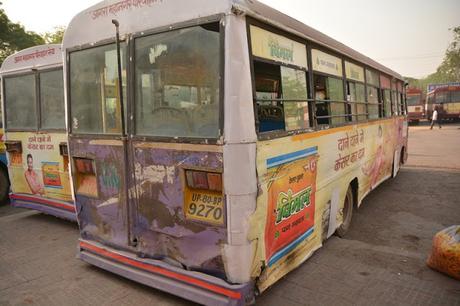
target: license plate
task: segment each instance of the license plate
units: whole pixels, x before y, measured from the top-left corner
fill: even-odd
[[[185,215],[187,219],[192,220],[208,223],[215,225],[224,225],[224,213],[223,194],[213,192],[190,190],[190,189],[186,191],[185,198],[185,206],[184,204]]]

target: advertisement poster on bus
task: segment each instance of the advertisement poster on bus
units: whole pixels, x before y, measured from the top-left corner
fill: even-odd
[[[3,129],[0,128],[0,162],[4,163],[6,166],[7,162],[6,164],[5,146],[3,141],[4,133],[3,134]],[[1,117],[0,119],[0,125],[1,123]],[[1,111],[0,114],[1,116]]]
[[[317,165],[317,147],[311,148],[272,158],[267,160],[268,176],[271,177],[268,187],[268,210],[265,234],[266,261],[270,267],[309,236],[313,231],[314,224],[315,204],[316,173]]]
[[[68,201],[72,200],[71,196],[67,158],[60,155],[59,147],[60,143],[65,142],[67,137],[63,134],[51,133],[11,132],[8,136],[9,141],[21,141],[22,153],[9,152],[8,156],[9,160],[9,169],[13,192],[14,193],[30,194],[58,200]]]

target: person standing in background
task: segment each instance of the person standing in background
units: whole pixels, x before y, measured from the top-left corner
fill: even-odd
[[[436,106],[432,114],[432,119],[430,129],[433,129],[434,124],[437,122],[439,126],[440,130],[442,128],[441,123],[440,117],[439,119],[438,116],[439,118],[438,109]]]

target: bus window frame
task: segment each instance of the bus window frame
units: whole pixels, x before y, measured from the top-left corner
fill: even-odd
[[[355,60],[342,55],[342,65],[344,85],[344,92],[345,100],[347,101],[347,105],[358,104],[362,104],[365,106],[366,112],[361,114],[355,114],[356,120],[349,120],[351,118],[353,118],[353,114],[351,113],[348,114],[348,122],[350,124],[358,124],[369,121],[368,114],[367,90],[366,83],[367,85],[366,72],[367,69],[371,69],[366,65]],[[347,93],[348,87],[348,83],[352,83],[359,84],[363,85],[364,89],[364,101],[360,102],[352,102],[348,101],[348,97]],[[347,77],[346,68],[346,62],[356,65],[363,69],[363,74],[364,80],[363,82],[352,79]],[[365,116],[365,119],[358,120],[360,116]],[[346,110],[348,113],[348,108]]]
[[[16,73],[13,72],[7,75],[2,76],[2,95],[4,99],[3,104],[4,107],[3,111],[3,115],[5,119],[3,123],[3,127],[6,132],[39,132],[40,119],[39,116],[39,104],[38,100],[39,90],[37,85],[38,81],[37,71],[31,70],[32,71],[27,71]],[[35,102],[36,114],[35,112],[36,122],[34,128],[8,128],[8,117],[7,107],[6,90],[5,81],[10,78],[14,78],[19,77],[26,76],[29,75],[33,75],[35,84]]]
[[[120,43],[125,43],[127,52],[125,56],[126,64],[126,96],[127,100],[125,103],[127,124],[125,133],[134,141],[159,142],[201,144],[221,144],[224,133],[224,110],[225,78],[225,26],[223,23],[224,14],[218,14],[213,16],[209,16],[179,23],[124,35],[124,38],[120,39]],[[134,104],[135,70],[133,70],[135,51],[134,39],[141,37],[162,33],[189,27],[197,26],[218,21],[220,29],[220,48],[221,56],[220,60],[221,70],[220,68],[219,116],[220,136],[214,139],[206,138],[174,137],[146,136],[141,136],[133,134],[135,127],[135,117],[133,112],[134,108]],[[87,43],[67,49],[65,61],[66,61],[66,99],[69,138],[80,139],[86,139],[88,138],[106,140],[106,139],[125,140],[123,133],[115,134],[105,134],[99,133],[95,134],[83,133],[74,134],[71,123],[72,109],[70,102],[71,93],[70,78],[70,55],[71,53],[112,44],[116,44],[116,38],[112,37],[95,43]]]
[[[221,144],[224,134],[225,80],[225,37],[225,30],[224,13],[205,17],[147,30],[130,34],[127,47],[129,59],[127,67],[128,78],[127,82],[129,83],[128,98],[127,109],[129,121],[127,125],[128,130],[128,134],[132,140],[136,141],[159,142],[184,143],[195,144]],[[135,105],[135,60],[135,40],[140,38],[187,28],[204,25],[214,23],[219,23],[219,42],[220,62],[219,75],[220,79],[219,86],[219,135],[214,138],[192,137],[178,137],[139,135],[135,133],[136,126]]]
[[[251,77],[252,97],[252,101],[254,112],[254,128],[259,141],[280,138],[315,131],[316,129],[316,120],[313,119],[315,109],[312,97],[312,90],[311,71],[312,67],[311,62],[311,51],[311,45],[304,39],[302,39],[288,32],[286,32],[273,26],[248,16],[246,18],[246,33],[247,37],[249,61]],[[259,121],[257,109],[256,96],[255,80],[254,61],[266,63],[304,71],[306,76],[307,89],[307,99],[299,101],[290,100],[286,103],[308,102],[309,122],[309,127],[305,129],[289,130],[288,132],[286,129],[263,132],[259,132]],[[252,48],[250,25],[251,25],[281,36],[299,43],[305,45],[306,49],[307,63],[307,68],[271,60],[259,57],[253,55]],[[280,101],[285,101],[281,97]]]
[[[86,138],[90,137],[94,139],[112,139],[123,140],[123,130],[119,133],[93,133],[95,134],[87,133],[73,133],[72,122],[71,92],[70,73],[71,73],[70,58],[71,53],[106,46],[113,44],[116,44],[116,39],[115,37],[108,39],[102,40],[96,43],[89,43],[67,49],[66,54],[66,73],[65,77],[66,83],[66,96],[67,118],[68,131],[69,137],[76,138]],[[126,87],[128,88],[128,84],[129,80],[128,75],[129,71],[128,70],[129,52],[126,52],[126,72],[127,76],[126,81]],[[120,39],[120,44],[125,43],[127,44],[129,40],[127,38],[123,39]],[[125,106],[127,110],[126,116],[129,112],[127,108],[129,103]],[[126,95],[128,98],[128,90]],[[128,51],[128,44],[126,49]],[[127,102],[125,100],[125,105]]]
[[[247,15],[246,20],[246,30],[247,36],[253,97],[253,103],[255,123],[254,127],[259,141],[268,140],[313,132],[327,129],[331,129],[344,126],[353,125],[388,119],[395,117],[400,115],[393,115],[393,109],[390,117],[380,116],[380,107],[384,107],[380,91],[380,75],[389,76],[385,72],[358,61],[344,54],[338,53],[334,50],[330,49],[307,38],[301,38],[291,33],[278,28],[275,26],[264,22]],[[259,27],[263,29],[282,36],[305,45],[307,50],[307,64],[308,68],[307,75],[307,80],[308,100],[307,98],[309,112],[310,128],[291,131],[281,130],[271,131],[260,133],[258,131],[258,119],[256,102],[254,104],[255,90],[254,59],[265,62],[279,64],[278,62],[265,59],[260,59],[252,54],[250,27],[251,25]],[[344,105],[348,105],[348,101],[346,101],[346,83],[348,80],[344,67],[346,61],[358,65],[364,68],[364,78],[365,102],[363,103],[366,107],[366,120],[350,121],[346,119],[344,123],[332,125],[317,125],[315,99],[313,98],[314,90],[314,85],[313,80],[314,74],[330,77],[341,78],[343,82]],[[312,48],[342,59],[342,75],[341,77],[317,71],[313,71],[311,52]],[[377,118],[370,119],[368,106],[367,91],[367,86],[371,86],[377,89],[379,113]],[[367,83],[366,69],[375,72],[379,78],[379,83],[377,86]],[[348,118],[351,114],[348,114],[348,109],[345,109],[346,113],[343,117]],[[389,78],[403,82],[402,79],[396,79],[393,75]],[[393,95],[391,94],[390,98],[393,104]],[[281,65],[289,67],[289,65],[282,63]],[[328,102],[342,102],[340,101],[334,101],[328,100]],[[363,83],[356,81],[352,80],[352,82]],[[394,91],[390,89],[391,93]]]
[[[54,67],[21,72],[17,73],[12,72],[2,77],[2,89],[3,97],[6,97],[5,79],[12,78],[28,75],[34,75],[35,85],[35,94],[36,120],[36,124],[34,128],[20,129],[11,129],[7,127],[7,119],[3,124],[4,128],[6,132],[43,132],[47,133],[58,132],[66,132],[66,126],[65,122],[63,128],[51,129],[43,129],[41,122],[42,117],[41,110],[41,102],[40,75],[42,73],[51,72],[60,70],[64,73],[63,66],[57,66],[59,67]],[[3,111],[5,119],[7,118],[6,105],[6,99],[4,102],[5,108]],[[63,88],[64,107],[66,103],[65,101],[64,80],[64,74],[63,76]],[[64,109],[64,118],[65,116],[65,107]]]
[[[344,122],[340,124],[331,124],[327,125],[321,124],[321,125],[317,123],[316,111],[314,115],[317,127],[324,127],[319,129],[321,130],[327,128],[331,128],[343,126],[349,124],[348,118],[349,116],[348,111],[346,107],[348,105],[348,101],[346,99],[346,87],[344,85],[345,78],[343,74],[342,77],[317,71],[313,71],[312,75],[315,76],[315,75],[328,78],[333,78],[342,81],[342,86],[343,100],[319,100],[312,98],[314,104],[316,109],[316,101],[321,101],[326,102],[330,106],[330,103],[341,103],[344,107],[344,111],[343,115],[335,115],[321,116],[321,118],[326,118],[330,119],[340,117],[345,118]],[[343,58],[341,58],[343,63]],[[330,54],[330,52],[327,53]]]
[[[39,131],[46,132],[65,132],[66,130],[66,124],[64,120],[64,124],[63,128],[51,129],[43,129],[42,126],[42,120],[41,105],[42,107],[40,81],[41,81],[40,76],[41,73],[51,72],[61,70],[63,74],[64,70],[62,66],[61,67],[57,67],[49,68],[37,71],[38,82],[37,85],[38,94],[37,99],[39,103],[37,111],[39,119],[38,123],[39,129]],[[65,90],[64,75],[61,76],[63,76],[63,96],[64,102],[63,100],[64,106],[64,118],[65,116]]]
[[[362,104],[364,105],[366,109],[366,113],[359,114],[357,113],[354,115],[351,113],[348,114],[348,123],[354,124],[358,124],[358,123],[367,121],[368,119],[368,113],[366,83],[365,81],[363,82],[348,78],[345,77],[344,80],[345,90],[345,94],[347,102],[347,106],[349,105],[353,105]],[[360,102],[356,101],[348,101],[347,93],[349,85],[348,84],[350,83],[363,85],[364,91],[364,101]],[[361,116],[365,116],[367,118],[364,120],[359,120],[360,115]],[[342,68],[345,69],[345,63]],[[356,117],[353,121],[353,116]],[[352,120],[349,119],[351,118]]]

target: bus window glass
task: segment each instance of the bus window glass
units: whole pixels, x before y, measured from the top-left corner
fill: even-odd
[[[254,62],[254,71],[256,95],[257,111],[259,123],[259,132],[267,132],[277,130],[285,130],[285,121],[283,103],[280,101],[281,97],[281,77],[280,66],[274,64],[270,64],[257,61]]]
[[[65,129],[64,101],[63,82],[62,69],[40,73],[40,96],[41,118],[41,129]]]
[[[392,105],[393,115],[399,115],[399,111],[398,104],[397,99],[398,101],[397,94],[395,91],[392,91]]]
[[[436,103],[447,103],[448,101],[448,92],[446,91],[441,91],[436,93]]]
[[[397,97],[398,95],[398,103],[400,111],[400,114],[405,114],[405,110],[404,99],[402,93],[398,92]]]
[[[420,99],[420,95],[408,95],[407,98],[407,105],[410,106],[414,106],[419,104]]]
[[[140,135],[167,137],[182,137],[215,138],[219,137],[220,45],[219,23],[208,24],[139,38],[135,42],[135,87],[136,133]]]
[[[31,74],[15,77],[5,78],[5,100],[6,124],[8,129],[24,129],[28,130],[37,128],[36,107],[36,96],[35,75]]]
[[[364,85],[359,83],[352,82],[348,82],[348,101],[350,102],[349,107],[349,112],[352,116],[352,121],[357,121],[366,120],[367,116],[366,106],[365,99],[365,92]]]
[[[387,117],[391,117],[392,113],[391,104],[391,90],[387,89],[385,89],[384,91],[383,89],[383,94],[384,112],[384,116]]]
[[[369,70],[366,69],[366,80],[367,84],[369,84],[375,86],[379,86],[379,74],[376,72]]]
[[[316,113],[318,124],[333,125],[337,125],[345,122],[346,118],[343,87],[343,82],[341,79],[319,75],[314,75],[315,85]]]
[[[450,92],[451,96],[451,100],[450,98],[451,103],[456,103],[460,102],[460,90],[454,90],[456,91],[452,91]]]
[[[285,127],[287,131],[294,130],[304,129],[309,127],[308,109],[307,94],[307,88],[306,73],[302,70],[298,70],[281,66],[282,92],[283,101],[285,99],[284,105]],[[297,100],[290,102],[286,102],[286,100]],[[305,102],[297,101],[298,100],[305,100]]]
[[[119,97],[117,58],[116,44],[107,45],[70,53],[70,107],[72,132],[80,134],[117,134],[121,133],[121,113]],[[126,54],[125,48],[126,44],[121,44],[121,54],[123,74],[123,85],[126,77],[124,54]],[[126,90],[123,90],[124,96],[126,98]]]
[[[379,118],[379,108],[378,91],[375,87],[369,86],[367,88],[368,108],[369,115],[369,119],[375,119]]]

